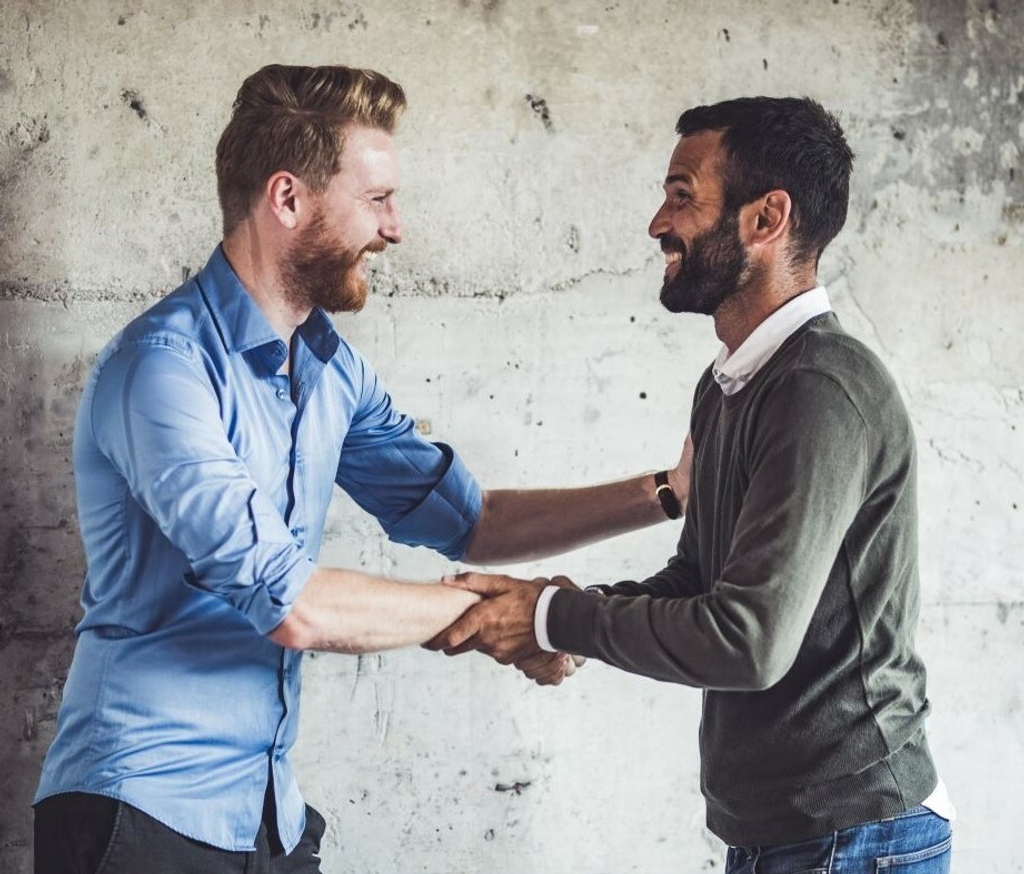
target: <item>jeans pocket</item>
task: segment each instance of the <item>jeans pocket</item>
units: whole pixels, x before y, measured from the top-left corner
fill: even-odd
[[[109,868],[111,858],[119,840],[126,806],[124,802],[118,800],[117,808],[112,829],[105,848],[94,874],[102,874]]]
[[[836,835],[832,834],[794,844],[785,845],[765,846],[758,848],[752,871],[756,874],[828,874],[835,850]]]
[[[875,869],[878,874],[947,874],[950,862],[952,835],[948,835],[943,841],[930,847],[908,853],[879,858],[875,861]]]

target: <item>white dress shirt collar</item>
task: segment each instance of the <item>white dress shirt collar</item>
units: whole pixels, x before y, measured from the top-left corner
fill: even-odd
[[[787,339],[799,328],[812,318],[830,311],[831,307],[826,288],[818,286],[793,298],[761,322],[733,354],[723,345],[712,367],[713,376],[725,395],[731,395],[741,390]]]

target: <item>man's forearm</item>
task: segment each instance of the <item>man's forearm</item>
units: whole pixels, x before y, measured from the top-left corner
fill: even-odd
[[[667,518],[658,499],[653,474],[632,479],[578,489],[525,490],[494,490],[485,492],[482,513],[464,559],[472,563],[498,563],[534,560],[580,547],[608,537],[645,527]]]
[[[584,546],[599,540],[648,526],[668,518],[658,491],[668,489],[663,496],[670,506],[677,503],[680,512],[685,512],[688,497],[694,448],[687,434],[677,466],[666,471],[668,481],[659,486],[653,473],[597,486],[570,489],[494,490],[485,492],[482,512],[464,558],[470,563],[496,563],[534,560]]]
[[[481,599],[478,595],[437,583],[417,584],[379,578],[348,570],[317,568],[283,622],[267,636],[276,643],[294,650],[323,650],[348,653],[366,653],[419,644],[431,639],[451,624],[467,609]]]

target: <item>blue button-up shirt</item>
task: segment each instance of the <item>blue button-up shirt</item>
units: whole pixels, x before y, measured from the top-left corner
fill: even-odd
[[[367,362],[338,335],[326,315],[316,309],[294,335],[291,376],[278,373],[289,354],[218,248],[202,272],[127,326],[100,354],[84,391],[76,423],[74,460],[80,524],[88,567],[82,599],[84,611],[53,742],[46,759],[36,800],[67,791],[95,792],[130,803],[182,834],[230,851],[252,850],[260,822],[268,779],[272,772],[280,837],[287,851],[296,846],[305,824],[304,806],[287,756],[297,731],[301,654],[281,648],[265,636],[283,620],[313,571],[335,482],[378,519],[392,541],[432,547],[455,560],[464,553],[481,508],[481,489],[449,447],[422,440],[409,417],[398,414]]]

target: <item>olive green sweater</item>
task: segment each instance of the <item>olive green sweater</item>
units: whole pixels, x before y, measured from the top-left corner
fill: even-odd
[[[925,671],[913,645],[919,602],[914,437],[907,412],[887,371],[865,346],[845,333],[831,312],[799,328],[739,392],[726,397],[707,370],[697,386],[691,422],[695,459],[687,514],[677,553],[663,570],[643,582],[618,583],[609,597],[562,589],[551,599],[548,634],[557,649],[596,658],[637,674],[706,689],[700,730],[701,780],[711,831],[733,845],[792,843],[849,826],[896,815],[924,800],[937,783],[922,724],[926,714]],[[658,745],[673,737],[667,726],[636,742]]]

